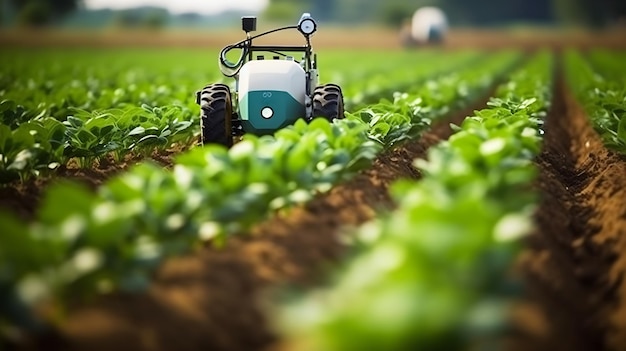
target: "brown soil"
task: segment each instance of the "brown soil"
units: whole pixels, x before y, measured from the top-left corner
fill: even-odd
[[[626,350],[626,282],[622,279],[626,265],[626,158],[606,149],[584,113],[560,80],[557,85],[552,109],[545,126],[544,150],[538,160],[541,171],[537,186],[543,198],[536,215],[537,232],[529,238],[526,251],[520,256],[520,266],[528,293],[528,300],[516,310],[521,333],[519,342],[513,344],[512,350],[567,350],[571,351],[606,350]]]
[[[42,176],[30,179],[23,182],[17,182],[5,185],[0,188],[0,209],[6,211],[10,211],[25,220],[31,220],[34,216],[42,198],[45,194],[46,189],[51,185],[61,180],[65,180],[76,181],[87,186],[91,189],[95,190],[103,181],[128,168],[130,160],[120,163],[108,162],[94,165],[92,168],[79,168],[72,159],[67,165],[62,166],[49,176]]]

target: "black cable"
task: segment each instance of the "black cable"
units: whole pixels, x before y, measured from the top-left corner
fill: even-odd
[[[221,50],[219,57],[220,69],[223,74],[228,77],[232,77],[238,74],[245,60],[245,58],[248,54],[249,48],[250,45],[245,45],[253,39],[282,30],[292,29],[296,29],[299,27],[296,25],[274,29],[248,38],[247,38],[236,43],[228,46]],[[242,54],[236,62],[231,62],[226,59],[226,54],[233,49],[237,49],[238,48],[242,48]],[[271,52],[285,56],[285,54],[274,51],[269,51]]]

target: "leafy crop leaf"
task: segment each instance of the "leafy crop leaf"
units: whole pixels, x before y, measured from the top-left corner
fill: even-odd
[[[48,225],[58,224],[66,220],[70,217],[78,214],[86,217],[90,216],[89,212],[94,200],[93,194],[84,186],[80,184],[67,182],[61,182],[49,188],[43,198],[41,207],[38,213],[38,219]],[[58,203],[63,203],[63,206],[59,206]]]

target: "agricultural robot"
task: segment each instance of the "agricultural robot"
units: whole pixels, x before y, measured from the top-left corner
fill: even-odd
[[[228,85],[218,83],[208,85],[196,93],[196,102],[201,108],[201,144],[220,144],[228,147],[232,146],[234,137],[249,133],[258,135],[271,134],[277,130],[292,124],[299,118],[304,118],[307,122],[316,117],[323,117],[329,120],[344,118],[344,107],[341,87],[335,84],[318,85],[317,55],[313,53],[309,37],[317,30],[317,24],[309,13],[304,13],[296,25],[288,26],[271,30],[253,36],[249,33],[256,31],[256,17],[242,16],[242,28],[246,35],[246,39],[221,49],[219,57],[220,70],[224,75],[235,79],[235,92],[231,92]],[[271,45],[253,45],[253,40],[266,35],[280,31],[297,29],[303,36],[306,42],[303,46]],[[234,62],[227,60],[227,54],[234,49],[241,50],[238,60]],[[292,54],[302,53],[299,62]]]
[[[406,22],[401,33],[402,44],[406,47],[411,47],[429,45],[437,45],[442,43],[445,37],[448,27],[448,22],[445,13],[440,9],[435,7],[427,6],[419,9],[414,13],[410,21]]]

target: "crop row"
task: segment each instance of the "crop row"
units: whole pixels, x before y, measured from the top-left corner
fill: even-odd
[[[194,81],[199,77],[215,79],[215,70],[193,71],[194,63],[183,69],[163,69],[163,62],[172,63],[172,54],[159,54],[161,60],[147,59],[157,53],[119,55],[104,51],[95,53],[79,50],[64,52],[32,50],[16,51],[2,55],[0,78],[0,184],[48,173],[66,164],[74,158],[80,167],[91,167],[94,162],[108,155],[120,163],[128,153],[150,154],[154,150],[167,148],[174,143],[190,144],[197,133],[197,108],[193,103]],[[174,80],[179,84],[170,84]]]
[[[66,63],[54,65],[48,70],[36,65],[21,65],[21,61],[8,63],[12,69],[1,78],[0,103],[0,184],[49,173],[74,159],[80,167],[88,168],[105,157],[111,156],[114,162],[122,162],[129,153],[148,155],[155,151],[160,152],[175,144],[190,145],[196,140],[199,130],[197,118],[199,108],[193,105],[194,89],[202,85],[189,71],[175,71],[165,75],[176,81],[177,85],[165,85],[162,78],[155,74],[151,75],[129,64],[108,65],[100,64],[86,67],[80,56]],[[434,52],[415,55],[415,60],[432,63],[435,68],[431,71],[426,70],[427,65],[415,67],[402,55],[388,59],[392,69],[387,74],[402,73],[409,77],[428,77],[443,71],[452,69],[478,55],[469,52],[452,55],[446,60],[437,60]],[[377,96],[372,90],[368,96],[378,99],[385,94],[390,97],[393,81],[378,85]],[[354,80],[353,87],[359,87],[359,80]],[[375,72],[371,66],[365,73]]]
[[[353,254],[348,262],[333,278],[333,283],[287,305],[276,322],[280,330],[290,336],[298,350],[412,350],[427,349],[446,350],[463,349],[472,344],[478,348],[489,348],[488,339],[504,325],[506,298],[516,287],[507,276],[507,270],[516,252],[519,238],[528,233],[532,226],[531,216],[537,196],[531,189],[537,171],[532,159],[540,152],[543,119],[550,105],[553,58],[545,51],[537,55],[511,77],[509,82],[501,86],[488,104],[489,108],[481,110],[466,119],[451,138],[428,150],[428,161],[416,159],[415,164],[424,174],[421,181],[402,181],[393,185],[393,195],[399,206],[395,211],[363,226],[357,233]]]
[[[607,78],[608,79],[616,81],[621,80],[622,82],[626,80],[626,75],[624,75],[625,67],[624,69],[623,63],[626,58],[626,53],[618,51],[614,51],[603,49],[595,49],[587,52],[588,61],[592,64],[594,71]]]
[[[425,81],[434,79],[439,76],[467,66],[480,59],[484,58],[484,54],[472,51],[465,51],[447,55],[445,60],[441,59],[442,52],[436,51],[427,51],[416,55],[412,55],[407,63],[400,64],[386,61],[387,65],[382,68],[380,61],[372,70],[353,70],[357,75],[333,74],[333,81],[344,87],[345,105],[347,110],[351,111],[369,104],[377,103],[380,98],[389,96],[398,91],[406,91]],[[349,83],[355,81],[362,83],[357,85]]]
[[[601,74],[597,74],[593,66],[578,52],[571,50],[565,54],[565,73],[569,86],[573,89],[574,93],[588,115],[594,128],[601,137],[606,145],[626,155],[626,90],[624,78],[626,74],[622,59],[618,54],[602,52],[593,52],[590,57]]]
[[[520,56],[512,51],[493,55],[479,63],[424,85],[410,94],[397,94],[394,103],[386,102],[349,114],[348,118],[330,123],[321,118],[307,124],[301,121],[270,136],[259,137],[249,136],[229,150],[216,146],[197,148],[177,158],[173,172],[147,163],[137,166],[124,174],[105,183],[95,195],[76,184],[69,183],[53,186],[44,199],[35,223],[25,224],[6,214],[0,214],[0,218],[5,230],[0,255],[2,266],[0,281],[3,301],[12,301],[13,322],[29,327],[23,314],[43,299],[53,298],[60,302],[117,289],[137,291],[146,287],[151,272],[164,258],[187,251],[201,240],[223,241],[227,235],[243,229],[267,216],[270,210],[281,208],[295,202],[305,201],[318,191],[323,191],[368,165],[381,150],[417,134],[437,118],[448,112],[452,106],[467,102],[486,89],[499,73],[507,69]]]
[[[0,103],[0,113],[3,119],[0,129],[0,183],[8,183],[19,179],[24,180],[30,177],[48,173],[67,163],[71,159],[75,159],[80,167],[85,168],[91,167],[94,162],[109,154],[117,162],[122,162],[128,153],[133,152],[149,155],[155,150],[165,149],[176,143],[189,144],[193,141],[195,125],[191,117],[191,111],[180,106],[172,105],[164,107],[128,107],[123,110],[109,110],[105,112],[77,110],[62,122],[52,117],[37,118],[18,124],[19,118],[14,112],[20,109],[12,100],[6,100]]]

